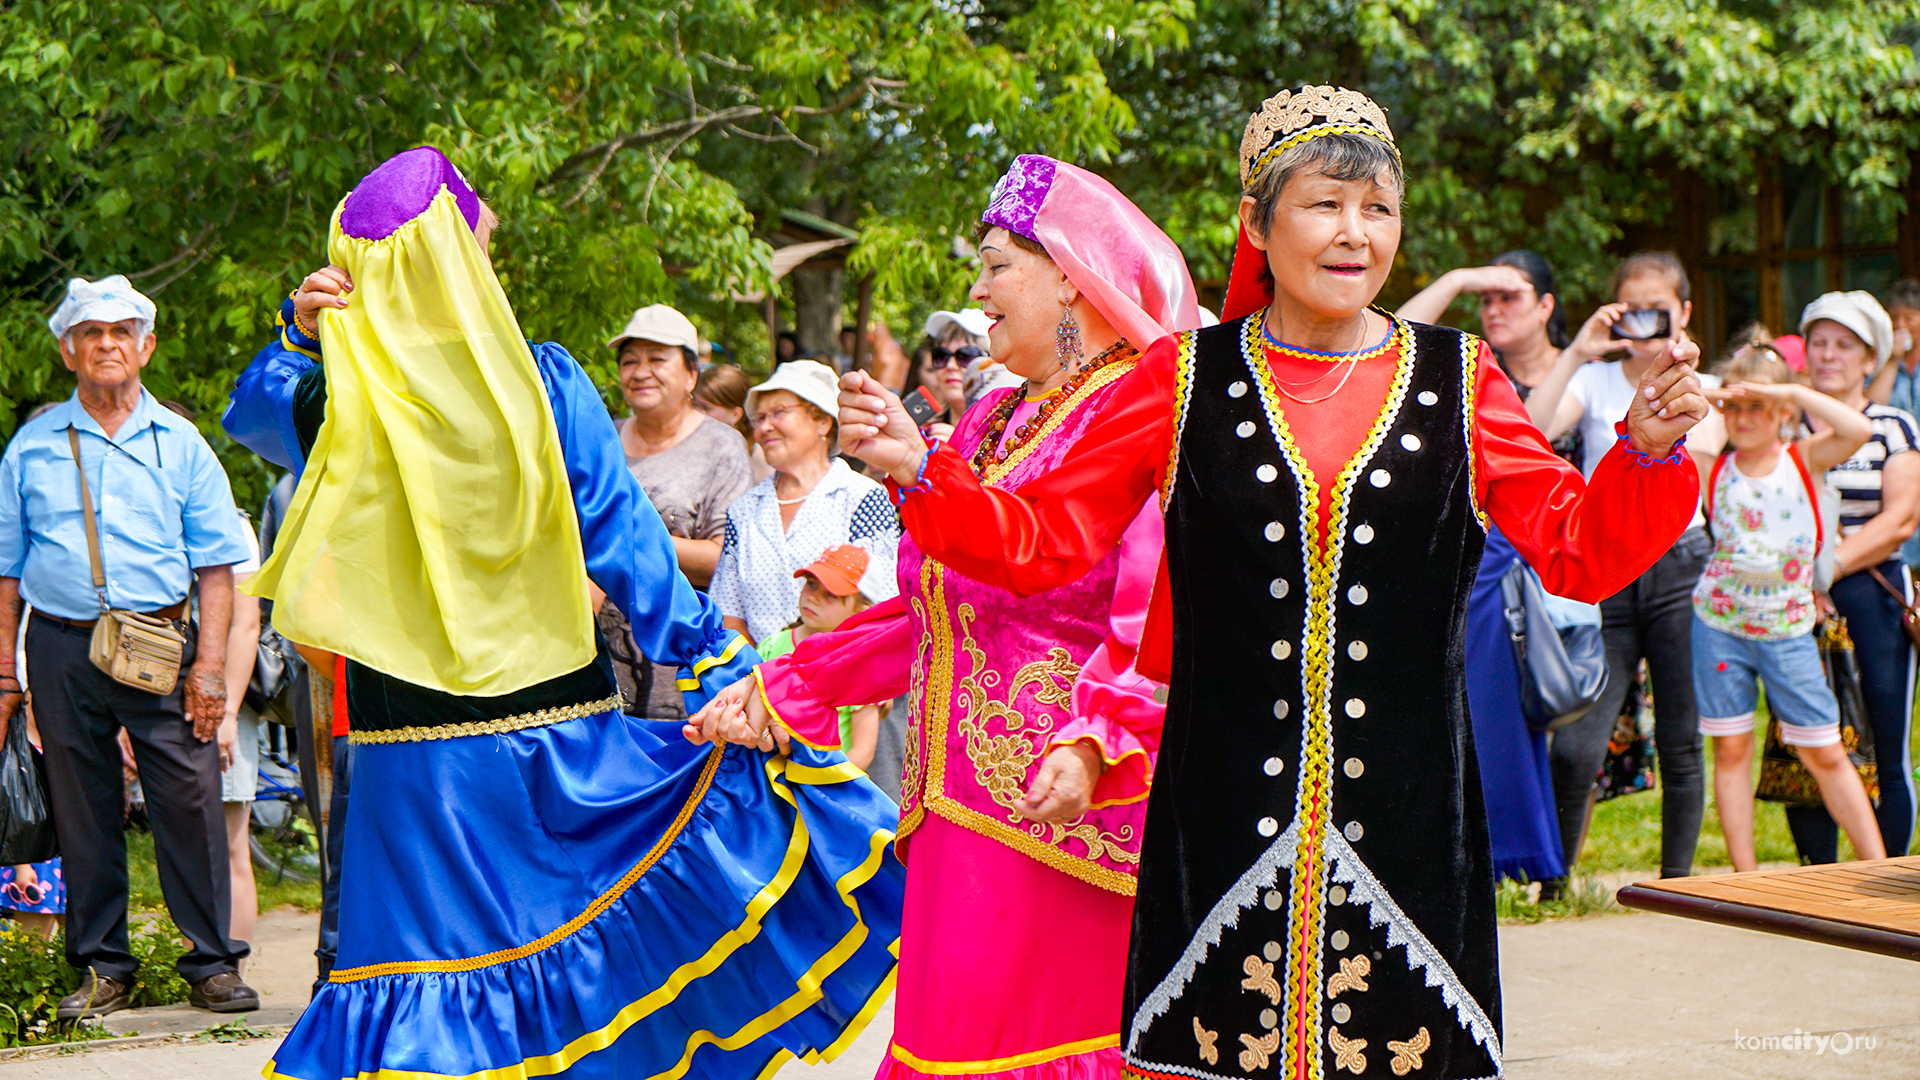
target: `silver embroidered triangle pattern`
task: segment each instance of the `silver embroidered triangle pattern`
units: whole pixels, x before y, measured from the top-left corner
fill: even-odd
[[[1486,1049],[1499,1075],[1502,1059],[1499,1037],[1485,1012],[1460,983],[1456,973],[1395,902],[1341,834],[1328,831],[1324,857],[1331,868],[1331,880],[1347,888],[1349,904],[1366,903],[1370,926],[1386,927],[1389,946],[1403,946],[1409,970],[1422,969],[1426,987],[1438,989],[1444,1002],[1452,1008],[1461,1027]],[[1177,963],[1144,999],[1131,1020],[1126,1049],[1129,1056],[1137,1049],[1140,1039],[1176,1002],[1228,928],[1237,928],[1241,913],[1255,906],[1262,891],[1278,887],[1282,870],[1292,869],[1297,853],[1297,826],[1289,826],[1216,903],[1196,931]],[[1212,1074],[1170,1064],[1136,1062],[1146,1067],[1208,1080]]]

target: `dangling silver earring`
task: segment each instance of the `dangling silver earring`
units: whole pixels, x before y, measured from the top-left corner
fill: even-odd
[[[1070,306],[1065,308],[1063,316],[1056,329],[1056,352],[1061,368],[1068,370],[1072,374],[1076,374],[1084,358],[1079,327],[1074,317]]]

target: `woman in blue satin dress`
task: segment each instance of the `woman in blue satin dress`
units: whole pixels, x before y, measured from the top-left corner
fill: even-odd
[[[290,1080],[694,1076],[751,1080],[792,1058],[831,1059],[859,1033],[892,988],[903,874],[890,849],[895,807],[838,753],[796,749],[793,757],[687,743],[677,722],[651,722],[621,712],[604,644],[593,631],[578,571],[625,614],[645,655],[679,665],[689,712],[748,671],[755,654],[677,571],[672,541],[624,463],[614,426],[589,377],[559,345],[522,342],[484,252],[491,215],[444,156],[424,147],[395,156],[359,183],[335,214],[329,253],[352,272],[352,298],[305,327],[290,299],[281,307],[281,332],[240,377],[223,422],[231,436],[268,460],[303,474],[275,559],[256,580],[276,598],[275,622],[292,640],[345,654],[356,776],[346,824],[338,964],[265,1071]]]

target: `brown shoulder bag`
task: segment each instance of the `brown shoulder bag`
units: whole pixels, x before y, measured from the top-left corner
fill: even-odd
[[[1866,572],[1887,592],[1900,604],[1903,628],[1916,647],[1920,647],[1920,613],[1907,600],[1904,594],[1887,580],[1877,567],[1870,567]]]
[[[102,610],[91,637],[90,658],[93,664],[120,684],[164,696],[171,693],[176,684],[187,641],[172,621],[109,607],[96,517],[83,467],[77,430],[69,427],[69,440],[79,477],[93,583]]]

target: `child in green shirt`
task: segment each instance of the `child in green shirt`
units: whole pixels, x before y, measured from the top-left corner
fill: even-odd
[[[799,643],[815,633],[830,632],[873,602],[858,588],[869,564],[869,553],[853,544],[838,544],[828,547],[813,563],[793,575],[803,579],[798,620],[756,646],[764,661],[791,653]],[[870,767],[875,753],[881,705],[864,705],[839,708],[841,747],[849,759],[863,771]]]

